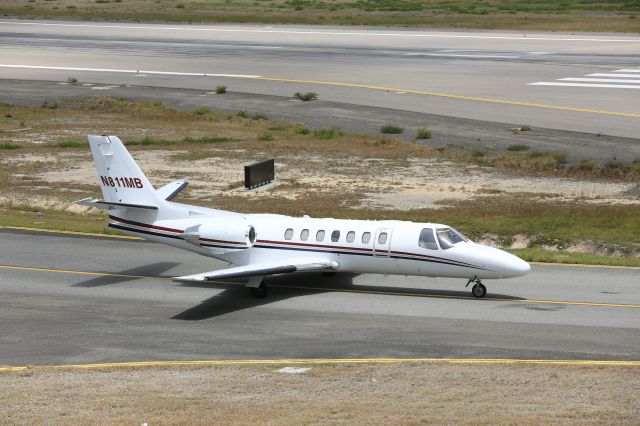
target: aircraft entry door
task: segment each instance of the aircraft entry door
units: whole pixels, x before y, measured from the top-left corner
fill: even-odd
[[[380,256],[389,257],[390,253],[390,245],[392,233],[392,229],[388,228],[379,228],[376,232],[374,242],[374,256]]]

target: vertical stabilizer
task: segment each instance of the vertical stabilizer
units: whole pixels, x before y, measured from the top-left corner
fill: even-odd
[[[105,202],[124,203],[140,205],[158,206],[160,201],[154,189],[120,139],[115,136],[101,136],[89,135],[88,140],[96,166],[99,181]]]

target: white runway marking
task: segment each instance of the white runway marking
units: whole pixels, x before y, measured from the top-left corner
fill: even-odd
[[[572,77],[560,78],[553,82],[536,82],[526,84],[532,86],[549,86],[572,87],[602,88],[619,89],[640,89],[640,70],[628,69],[620,69],[605,73],[594,73],[588,74],[584,77]]]
[[[275,371],[277,372],[292,374],[300,374],[310,370],[312,368],[308,367],[285,367],[277,370]]]
[[[454,57],[473,58],[477,58],[481,59],[484,58],[489,59],[493,58],[502,59],[502,58],[509,59],[516,59],[521,57],[518,55],[497,55],[485,54],[487,55],[479,54],[464,54],[442,53],[427,53],[411,52],[409,53],[405,53],[405,56],[417,56],[440,57]]]
[[[571,37],[552,37],[521,34],[523,35],[503,35],[451,34],[441,33],[431,34],[408,32],[367,32],[345,31],[298,30],[272,29],[230,28],[214,28],[183,26],[175,26],[133,25],[99,24],[74,24],[31,22],[0,21],[0,24],[11,25],[20,25],[66,27],[89,28],[102,28],[148,30],[206,32],[253,33],[300,34],[342,36],[386,37],[431,38],[487,39],[518,40],[527,41],[532,40],[555,41],[596,42],[613,42],[640,43],[640,38],[623,38]]]
[[[96,68],[74,67],[42,66],[28,65],[0,64],[0,68],[11,68],[32,69],[55,70],[78,71],[101,72],[126,73],[140,75],[148,74],[159,75],[197,76],[206,77],[218,77],[241,78],[258,78],[262,76],[256,75],[232,74],[208,73],[180,72],[174,71],[162,71],[144,70],[122,69]]]
[[[632,74],[612,73],[594,73],[592,74],[588,74],[588,76],[597,77],[611,77],[630,78],[640,78],[640,73],[638,74]]]
[[[556,86],[579,87],[602,88],[612,88],[635,89],[640,89],[640,85],[604,84],[577,83],[549,82],[538,82],[534,83],[530,83],[527,85],[538,86]]]
[[[614,83],[640,83],[640,80],[627,79],[601,78],[562,78],[558,80],[565,81],[588,82]]]

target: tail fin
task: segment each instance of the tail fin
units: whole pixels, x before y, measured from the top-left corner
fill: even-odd
[[[131,207],[150,208],[157,208],[162,201],[144,174],[119,138],[115,136],[101,136],[89,135],[88,140],[97,170],[98,178],[104,198],[104,204],[115,206],[119,205]]]

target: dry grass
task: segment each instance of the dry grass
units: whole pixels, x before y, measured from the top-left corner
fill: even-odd
[[[413,365],[357,365],[317,366],[302,374],[287,374],[275,372],[283,366],[261,366],[79,371],[33,371],[0,375],[0,423],[7,424],[140,424],[144,422],[151,424],[409,424],[636,424],[640,414],[640,368],[559,366],[457,365],[430,363]]]
[[[607,2],[596,0],[568,0],[560,2],[552,0],[541,0],[534,2],[523,0],[488,0],[481,2],[466,0],[439,1],[438,0],[263,0],[258,2],[243,0],[193,0],[177,3],[171,0],[5,0],[0,5],[0,13],[9,16],[87,19],[109,19],[193,22],[242,22],[359,25],[388,25],[531,30],[640,32],[640,5],[636,1],[612,0]]]

